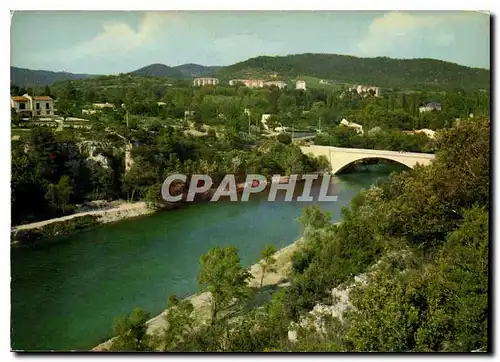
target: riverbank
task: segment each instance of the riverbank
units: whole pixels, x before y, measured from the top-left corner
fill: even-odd
[[[284,287],[288,285],[288,279],[291,274],[292,268],[292,256],[302,243],[302,238],[295,242],[277,251],[273,256],[275,261],[273,270],[265,272],[262,287],[268,286]],[[191,302],[194,308],[193,315],[198,325],[208,322],[210,317],[210,292],[203,292],[184,298]],[[167,310],[164,310],[163,312],[146,322],[148,334],[156,334],[162,331],[165,326],[165,317]],[[254,288],[260,288],[260,280],[262,275],[262,271],[259,263],[255,263],[248,269],[252,276],[248,283],[249,287]],[[110,339],[93,348],[92,351],[105,351],[111,344],[113,338]]]
[[[145,202],[141,202],[129,203],[125,202],[113,208],[82,212],[57,218],[16,226],[11,228],[11,238],[12,244],[16,244],[26,238],[29,234],[34,233],[42,235],[42,237],[63,235],[74,228],[66,228],[65,225],[70,224],[75,225],[75,231],[83,227],[76,227],[81,221],[85,220],[85,225],[94,226],[153,213],[156,211],[149,208]],[[47,235],[43,231],[48,229],[52,230]],[[90,223],[86,220],[93,220]]]

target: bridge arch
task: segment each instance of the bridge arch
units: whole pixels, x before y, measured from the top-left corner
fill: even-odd
[[[366,157],[359,157],[350,161],[346,161],[345,164],[340,163],[333,165],[332,166],[331,174],[333,175],[342,171],[348,167],[349,166],[358,161],[365,160],[388,160],[397,163],[406,167],[410,169],[414,167],[416,165],[411,162],[407,162],[406,160],[402,160],[396,159],[393,157],[388,156],[380,157],[368,156],[364,156]]]
[[[363,149],[345,148],[313,145],[300,147],[302,152],[306,154],[310,154],[315,157],[322,156],[326,157],[330,163],[331,167],[331,173],[335,174],[350,164],[359,160],[366,159],[387,159],[404,165],[410,168],[414,168],[417,164],[426,165],[430,163],[435,157],[435,155],[431,154],[391,151],[381,150]]]

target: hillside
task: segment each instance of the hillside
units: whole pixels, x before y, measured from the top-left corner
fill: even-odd
[[[11,66],[10,69],[11,79],[11,83],[24,88],[29,87],[51,85],[56,82],[71,80],[84,79],[98,76],[97,75],[85,74],[77,74],[65,72],[57,72],[42,70],[33,70]]]
[[[183,76],[182,72],[177,69],[168,66],[163,64],[152,64],[131,72],[129,74],[141,76],[158,77],[182,78]]]
[[[218,66],[205,66],[197,64],[189,63],[173,67],[182,73],[186,77],[198,77],[209,76],[213,74],[218,71],[222,67]]]
[[[350,56],[331,54],[310,54],[303,54],[271,57],[267,56],[261,56],[221,68],[217,74],[222,77],[232,77],[247,71],[266,73],[274,71],[285,77],[312,76],[337,82],[354,83],[391,87],[406,89],[410,88],[417,89],[425,88],[429,89],[451,89],[455,88],[472,89],[490,89],[490,71],[485,69],[472,68],[448,62],[432,59],[393,59],[385,57],[371,58],[361,58]]]

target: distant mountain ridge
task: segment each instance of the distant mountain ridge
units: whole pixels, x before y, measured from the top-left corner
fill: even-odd
[[[342,83],[363,84],[390,88],[413,89],[451,89],[455,88],[468,89],[490,89],[490,71],[486,69],[473,68],[439,60],[431,59],[394,59],[385,57],[367,58],[333,54],[319,54],[307,53],[284,56],[261,56],[253,58],[224,67],[214,66],[206,66],[190,63],[172,67],[158,63],[152,64],[128,73],[139,76],[177,78],[186,78],[212,76],[228,79],[236,77],[242,74],[276,73],[283,77],[296,78],[303,76],[310,76]],[[22,87],[50,85],[61,81],[83,79],[101,76],[97,75],[24,69],[11,66],[11,83]]]
[[[85,79],[98,76],[100,75],[82,74],[77,74],[66,72],[57,72],[42,70],[33,70],[24,68],[20,68],[11,66],[10,69],[11,84],[14,84],[24,88],[49,85],[49,86],[56,82],[70,80]]]
[[[24,88],[49,85],[50,86],[57,82],[71,80],[75,80],[99,77],[104,74],[78,74],[66,72],[58,72],[42,70],[35,70],[10,66],[11,79],[10,83]],[[190,63],[172,67],[163,64],[155,63],[133,71],[128,73],[129,74],[140,76],[157,77],[182,78],[198,77],[211,75],[216,73],[222,67],[214,66],[206,66]]]

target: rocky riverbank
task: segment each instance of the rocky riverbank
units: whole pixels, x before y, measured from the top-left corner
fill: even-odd
[[[148,208],[146,202],[127,203],[125,202],[111,208],[88,211],[57,218],[16,226],[11,228],[11,240],[12,244],[22,243],[25,240],[32,241],[47,237],[62,235],[74,231],[83,229],[89,227],[153,213],[155,210]]]
[[[292,267],[292,257],[294,253],[298,248],[302,241],[300,239],[295,242],[277,251],[273,256],[275,260],[273,271],[266,271],[263,281],[263,286],[272,286],[283,287],[288,285],[288,279],[291,273]],[[198,324],[202,324],[208,321],[210,316],[210,292],[202,292],[186,298],[192,303],[194,308],[193,315]],[[155,334],[161,332],[165,325],[164,317],[167,311],[166,309],[163,312],[146,322],[149,334]],[[253,278],[249,280],[249,286],[253,288],[259,288],[262,272],[259,263],[257,263],[248,268]],[[92,351],[105,351],[110,345],[113,339],[111,339],[93,348]]]

